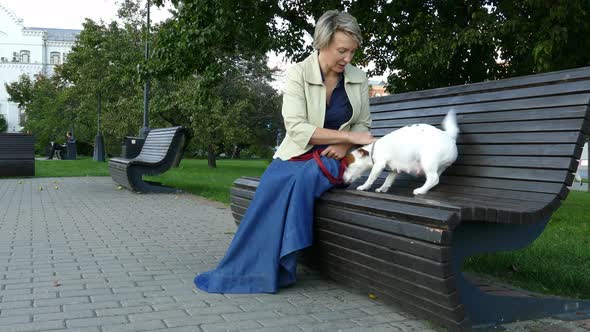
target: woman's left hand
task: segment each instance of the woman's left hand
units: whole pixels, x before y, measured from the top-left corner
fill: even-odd
[[[321,155],[324,156],[338,160],[344,158],[348,151],[352,146],[352,144],[344,143],[340,143],[342,144],[333,144],[328,146],[327,148],[322,151]]]

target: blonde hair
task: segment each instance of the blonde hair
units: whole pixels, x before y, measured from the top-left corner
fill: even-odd
[[[360,28],[355,17],[346,12],[341,12],[337,10],[329,10],[322,15],[318,20],[315,28],[313,44],[314,49],[321,49],[327,47],[330,43],[336,31],[340,31],[345,33],[355,40],[358,45],[360,46],[362,39]]]

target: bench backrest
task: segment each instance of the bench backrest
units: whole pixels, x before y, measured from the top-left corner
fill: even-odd
[[[139,155],[134,159],[152,163],[159,163],[165,160],[169,153],[173,153],[177,150],[172,146],[175,141],[180,142],[180,135],[183,135],[183,127],[175,127],[152,129],[149,133]]]
[[[444,172],[439,185],[432,192],[441,191],[451,193],[539,200],[553,200],[557,194],[562,199],[568,194],[567,186],[571,185],[584,142],[585,136],[589,129],[590,67],[530,76],[379,97],[371,99],[372,132],[377,138],[408,124],[427,123],[439,127],[446,113],[453,108],[456,112],[461,132],[457,141],[459,153],[456,163]]]
[[[20,133],[2,133],[0,136],[0,160],[34,160],[34,136]]]

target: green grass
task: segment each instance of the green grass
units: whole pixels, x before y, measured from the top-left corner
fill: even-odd
[[[211,168],[207,167],[207,160],[183,159],[179,168],[174,168],[159,176],[149,177],[145,179],[161,182],[165,185],[181,189],[194,194],[225,203],[229,203],[229,190],[234,180],[242,176],[260,176],[269,164],[268,160],[217,160],[217,168]]]
[[[530,247],[517,251],[484,255],[469,259],[464,269],[526,289],[556,295],[590,299],[590,193],[572,191],[562,206],[555,214],[544,232]],[[179,168],[170,170],[162,175],[149,178],[194,194],[225,203],[229,203],[229,189],[234,180],[241,176],[260,176],[269,163],[265,160],[219,160],[217,169],[208,168],[206,160],[183,159]],[[89,158],[72,161],[36,161],[36,176],[52,177],[71,176],[108,176],[107,163],[98,163]]]
[[[545,230],[537,240],[529,247],[521,250],[503,253],[487,254],[469,259],[465,266],[465,270],[485,274],[503,282],[529,290],[556,295],[579,298],[590,299],[590,193],[572,191],[557,212],[553,216]]]
[[[35,173],[36,177],[69,177],[92,176],[109,176],[108,167],[107,162],[95,162],[91,157],[83,157],[76,160],[35,160]]]
[[[181,189],[187,192],[225,203],[229,203],[229,190],[234,180],[242,176],[260,176],[269,164],[268,160],[217,160],[217,168],[208,168],[207,160],[183,159],[179,168],[173,168],[161,175],[148,177],[146,179],[163,183],[165,185]],[[96,162],[90,158],[80,158],[76,160],[36,160],[36,177],[63,177],[86,176],[109,176],[107,162]]]

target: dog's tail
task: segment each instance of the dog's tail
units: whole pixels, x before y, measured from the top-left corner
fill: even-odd
[[[450,110],[447,114],[443,120],[442,125],[442,126],[445,131],[449,136],[451,138],[454,140],[457,138],[459,131],[456,118],[456,113],[454,110]]]

